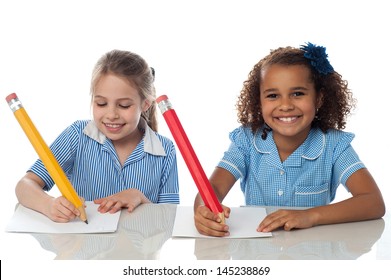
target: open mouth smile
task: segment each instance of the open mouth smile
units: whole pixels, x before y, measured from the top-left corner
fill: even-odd
[[[292,123],[296,121],[299,117],[297,116],[293,116],[295,117],[277,117],[275,118],[281,122],[286,123]]]
[[[107,130],[111,132],[116,132],[120,130],[124,125],[125,124],[119,124],[107,123],[103,123]]]
[[[104,123],[105,126],[109,128],[117,128],[122,126],[122,124],[114,124]]]

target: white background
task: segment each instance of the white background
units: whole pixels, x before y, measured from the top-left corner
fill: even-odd
[[[390,68],[391,64],[389,30],[391,22],[386,1],[312,1],[308,0],[254,1],[245,0],[237,1],[180,1],[168,0],[120,1],[116,0],[104,1],[8,1],[0,0],[0,98],[0,105],[1,211],[0,230],[5,226],[12,214],[15,203],[14,186],[37,156],[7,105],[4,98],[11,93],[17,93],[28,113],[48,144],[67,126],[75,120],[91,118],[89,89],[92,67],[102,54],[113,49],[130,50],[143,56],[156,71],[157,95],[167,94],[170,99],[207,175],[210,175],[229,143],[227,134],[237,126],[235,104],[243,82],[254,65],[273,48],[290,45],[297,47],[308,41],[326,47],[331,64],[348,82],[358,103],[353,115],[349,118],[346,130],[355,133],[354,147],[376,180],[388,205],[391,199],[388,159],[391,155],[388,137],[390,105]],[[180,174],[181,204],[192,205],[196,188],[178,150],[178,163]],[[243,197],[237,184],[224,203],[230,206],[242,205]],[[160,133],[172,138],[163,118],[159,115]],[[348,197],[346,191],[341,187],[337,199]]]

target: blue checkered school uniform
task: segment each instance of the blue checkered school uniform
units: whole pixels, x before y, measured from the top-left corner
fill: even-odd
[[[236,179],[240,179],[240,185],[245,197],[246,205],[282,206],[303,207],[311,207],[328,204],[335,198],[337,187],[341,184],[346,187],[346,180],[356,171],[365,167],[350,144],[355,134],[332,129],[324,133],[318,128],[311,129],[307,138],[283,163],[280,159],[277,148],[273,140],[273,131],[269,132],[267,139],[262,141],[260,129],[254,135],[250,128],[241,126],[230,133],[231,145],[217,166],[229,171]]]

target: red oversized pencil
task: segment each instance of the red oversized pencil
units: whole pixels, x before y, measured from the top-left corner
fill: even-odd
[[[223,211],[223,209],[200,163],[186,134],[171,103],[166,95],[162,95],[157,98],[156,101],[170,130],[179,149],[190,172],[202,198],[206,206],[213,212],[220,215],[222,219],[224,218]]]

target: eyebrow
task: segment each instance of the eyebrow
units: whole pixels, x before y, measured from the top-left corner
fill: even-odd
[[[131,98],[121,98],[116,100],[117,101],[133,101],[131,102],[135,101]],[[95,95],[92,97],[97,98],[107,99],[106,97],[99,95]]]
[[[276,92],[280,91],[276,88],[269,88],[271,89],[267,89],[262,92],[264,94]],[[295,90],[293,91],[301,90],[305,91],[309,90],[308,88],[300,86],[296,87],[293,87],[289,89],[291,90]]]
[[[290,88],[293,90],[305,90],[303,91],[310,90],[308,88],[299,86],[300,87],[296,87]]]

